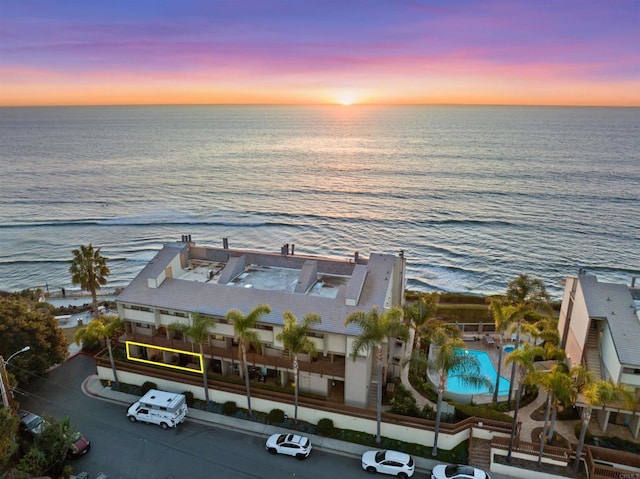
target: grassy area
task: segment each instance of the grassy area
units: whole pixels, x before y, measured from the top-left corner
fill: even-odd
[[[66,339],[67,343],[67,345],[69,345],[75,342],[74,339],[76,331],[79,329],[79,326],[73,326],[75,327],[66,328],[62,328],[62,330]]]

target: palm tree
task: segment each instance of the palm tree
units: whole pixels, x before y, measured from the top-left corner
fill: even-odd
[[[510,316],[515,323],[516,336],[515,341],[515,349],[519,349],[522,324],[525,320],[538,320],[546,317],[540,313],[550,313],[551,309],[549,305],[550,298],[543,283],[539,279],[533,278],[526,274],[521,274],[510,282],[507,289],[505,297],[507,303],[514,308]],[[511,373],[508,401],[509,403],[512,398],[513,385],[515,381],[516,365],[517,364],[513,363]]]
[[[107,259],[101,255],[100,248],[94,249],[91,243],[87,246],[81,245],[79,249],[72,250],[73,258],[71,265],[69,269],[72,277],[72,284],[80,286],[82,290],[91,292],[92,298],[92,307],[94,316],[98,316],[97,293],[101,286],[106,285],[110,271],[106,263]]]
[[[533,365],[535,357],[544,357],[546,352],[544,348],[524,344],[522,348],[516,349],[507,355],[506,362],[510,363],[520,371],[520,378],[519,385],[516,396],[516,402],[514,412],[514,416],[507,459],[510,463],[518,421],[518,415],[524,384],[533,384]]]
[[[286,311],[283,315],[284,321],[284,330],[276,336],[277,340],[281,341],[289,352],[293,359],[293,367],[295,384],[294,388],[295,406],[294,420],[297,425],[299,378],[298,354],[303,353],[307,353],[313,356],[317,354],[315,343],[307,337],[313,326],[321,323],[321,317],[314,313],[307,314],[303,319],[302,323],[299,324],[296,317],[290,312]]]
[[[215,327],[215,322],[212,317],[203,315],[195,312],[192,316],[192,321],[191,326],[177,322],[172,323],[167,327],[173,331],[179,331],[186,337],[190,338],[193,348],[193,344],[199,344],[199,351],[202,356],[203,376],[203,383],[206,403],[208,407],[209,401],[208,382],[206,361],[203,354],[203,343],[207,342],[209,335],[209,329]]]
[[[254,307],[246,316],[238,309],[227,312],[226,319],[233,323],[234,331],[239,343],[239,349],[241,353],[243,365],[243,374],[246,384],[248,412],[252,416],[250,389],[250,384],[248,372],[247,353],[249,346],[252,345],[258,350],[261,346],[260,340],[258,334],[255,330],[258,321],[262,316],[271,312],[271,308],[265,304]]]
[[[538,459],[538,464],[540,464],[544,450],[545,443],[553,438],[558,409],[560,404],[570,404],[574,402],[577,395],[571,375],[566,371],[566,367],[561,363],[557,363],[550,370],[544,371],[534,371],[531,375],[531,382],[540,386],[547,394],[544,424],[540,442],[540,447]]]
[[[85,326],[78,329],[75,334],[74,339],[76,344],[80,345],[81,342],[92,342],[105,340],[108,350],[109,357],[115,382],[116,389],[119,390],[120,386],[115,365],[111,343],[113,337],[118,333],[123,331],[124,325],[117,316],[100,315],[91,321]]]
[[[578,445],[576,451],[576,456],[573,468],[574,474],[578,470],[581,459],[586,434],[591,417],[593,408],[600,406],[604,412],[606,405],[624,397],[624,388],[616,385],[613,382],[605,380],[597,380],[586,384],[582,392],[584,401],[588,406],[582,410],[582,416],[583,420]]]
[[[428,323],[429,320],[435,315],[437,306],[438,296],[436,293],[424,293],[419,296],[418,301],[412,304],[406,304],[403,306],[404,318],[409,321],[410,326],[415,332],[415,349],[420,351],[422,337],[425,333],[424,329]]]
[[[511,309],[504,304],[504,298],[495,297],[490,299],[489,309],[491,311],[495,326],[495,331],[500,334],[501,341],[498,350],[498,359],[495,384],[493,394],[493,402],[497,404],[499,389],[499,385],[501,377],[502,357],[503,353],[502,338],[511,321],[509,314]]]
[[[433,350],[430,358],[421,351],[417,351],[409,360],[412,365],[424,367],[431,372],[437,374],[438,382],[437,387],[438,397],[436,411],[436,421],[434,435],[434,443],[432,451],[432,456],[437,456],[438,452],[437,447],[441,417],[443,396],[450,373],[454,373],[462,383],[474,387],[485,387],[489,388],[493,385],[490,380],[482,375],[478,359],[474,356],[462,353],[466,347],[461,337],[460,329],[443,326],[432,331],[430,338]]]
[[[367,313],[359,311],[350,314],[345,321],[345,326],[352,324],[358,325],[361,330],[360,335],[355,338],[352,345],[351,357],[355,362],[360,351],[367,351],[372,349],[376,350],[377,380],[377,423],[376,442],[381,443],[381,419],[382,395],[383,343],[391,338],[398,338],[405,341],[409,338],[409,331],[407,326],[402,320],[404,311],[398,306],[379,313],[376,306]]]

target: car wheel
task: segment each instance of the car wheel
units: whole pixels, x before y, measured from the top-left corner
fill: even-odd
[[[275,455],[277,452],[275,448],[269,448],[268,451],[270,454]]]
[[[167,423],[163,422],[160,425],[162,429],[166,430],[169,427]]]
[[[133,423],[137,422],[136,418],[133,416],[128,416],[128,419],[131,420],[129,421]]]
[[[303,454],[297,454],[296,457],[299,460],[303,460],[307,457]]]
[[[377,472],[375,468],[371,466],[370,466],[366,468],[366,472],[370,473],[368,474],[373,474]]]
[[[398,478],[403,479],[407,479],[408,477],[409,476],[405,473],[403,472],[399,472],[401,473],[398,473]]]

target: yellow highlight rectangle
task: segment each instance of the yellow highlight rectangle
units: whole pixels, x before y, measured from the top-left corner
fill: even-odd
[[[144,343],[131,341],[126,341],[126,347],[127,359],[133,361],[151,364],[174,369],[192,372],[204,373],[203,360],[203,355],[199,353],[195,353],[188,351],[181,350]],[[131,355],[129,346],[131,345],[155,349],[161,351],[166,351],[181,354],[186,354],[198,359],[197,364],[199,365],[199,369],[190,368],[186,367],[173,365],[161,362],[138,358]]]

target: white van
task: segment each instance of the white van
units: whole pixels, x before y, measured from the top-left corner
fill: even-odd
[[[188,412],[185,395],[152,389],[128,408],[127,416],[132,423],[138,421],[160,425],[164,429],[171,427],[175,427],[184,421]]]

